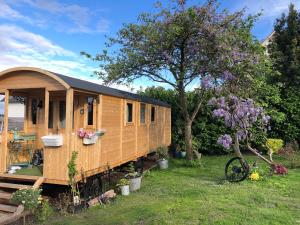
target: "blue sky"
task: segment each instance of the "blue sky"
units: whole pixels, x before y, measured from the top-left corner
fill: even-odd
[[[94,54],[100,51],[103,47],[106,35],[113,36],[123,23],[135,22],[139,13],[144,12],[154,12],[154,4],[157,0],[103,0],[99,1],[93,0],[75,1],[67,0],[63,1],[53,0],[0,0],[0,70],[15,66],[35,66],[80,78],[96,81],[96,78],[89,77],[98,66],[81,56],[78,52],[85,51]],[[289,3],[293,2],[298,9],[300,6],[300,0],[220,0],[221,8],[227,8],[231,13],[244,7],[247,7],[247,13],[255,14],[263,10],[263,15],[256,24],[253,30],[253,34],[260,40],[264,38],[271,32],[275,19],[287,10]],[[141,79],[133,84],[133,88],[137,89],[141,86],[148,86],[153,84]],[[191,0],[190,3],[202,4],[204,1],[197,1]],[[166,5],[170,1],[161,1]],[[127,87],[121,87],[120,88],[127,89]]]

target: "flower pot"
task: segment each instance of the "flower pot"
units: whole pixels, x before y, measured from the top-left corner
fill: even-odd
[[[186,152],[185,151],[181,151],[180,154],[181,154],[181,158],[185,158],[186,156]]]
[[[41,138],[43,142],[45,147],[58,147],[63,145],[63,139],[62,135],[49,135],[45,136],[41,137]]]
[[[73,196],[73,202],[74,206],[79,205],[80,205],[80,197],[76,195],[77,196]]]
[[[83,138],[83,143],[84,145],[88,145],[95,144],[97,141],[98,137],[96,136],[95,136],[91,138]]]
[[[158,161],[158,165],[160,169],[168,169],[168,160],[164,159],[162,159]]]
[[[130,194],[130,190],[129,185],[124,185],[126,186],[120,186],[121,194],[124,196],[128,196]]]
[[[141,176],[139,177],[129,179],[130,185],[129,185],[131,193],[132,192],[140,189],[141,185],[141,181],[142,177]]]
[[[180,151],[176,151],[175,156],[175,158],[181,158],[181,152]]]

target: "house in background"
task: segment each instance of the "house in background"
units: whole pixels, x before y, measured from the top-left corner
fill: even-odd
[[[8,129],[11,130],[15,129],[16,127],[18,130],[22,130],[24,126],[24,125],[25,105],[23,101],[22,103],[22,99],[19,99],[11,96],[9,99],[8,114]],[[2,131],[3,124],[4,106],[4,96],[0,101],[0,123],[1,125],[0,130]]]
[[[268,56],[269,54],[268,49],[268,45],[271,43],[275,36],[275,31],[271,31],[273,32],[265,38],[261,43],[261,45],[265,48],[265,52]]]

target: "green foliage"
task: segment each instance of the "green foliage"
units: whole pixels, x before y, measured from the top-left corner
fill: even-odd
[[[20,205],[18,204],[23,204],[25,209],[27,210],[34,211],[37,209],[40,204],[42,199],[40,193],[41,193],[41,189],[36,189],[38,190],[31,188],[27,189],[22,189],[18,190],[12,194],[12,197],[10,201],[14,204]]]
[[[130,184],[129,180],[125,178],[121,178],[123,179],[120,179],[119,184],[118,182],[117,186],[125,186]]]
[[[279,139],[267,139],[266,144],[267,148],[271,150],[271,152],[276,153],[282,148],[284,144],[283,140]]]
[[[41,203],[41,204],[37,211],[36,210],[35,216],[37,220],[39,223],[43,223],[47,221],[49,218],[54,212],[53,208],[50,205],[48,200],[43,200]]]
[[[160,158],[164,159],[168,159],[169,158],[168,147],[166,146],[161,146],[157,148],[157,152]]]
[[[284,148],[280,149],[278,153],[281,157],[285,158],[288,162],[288,164],[287,166],[293,169],[294,168],[299,168],[300,166],[300,157],[299,146],[297,142],[295,140],[294,142],[288,143]]]
[[[222,154],[229,153],[216,143],[219,136],[223,133],[230,133],[223,123],[212,118],[211,111],[207,105],[203,105],[201,110],[196,117],[192,127],[193,135],[192,143],[193,149],[201,153],[210,154]],[[173,149],[181,150],[185,149],[184,135],[184,131],[183,129],[184,125],[183,118],[180,112],[180,109],[178,105],[178,95],[175,90],[165,89],[161,87],[149,87],[142,92],[140,90],[139,94],[150,97],[155,98],[167,102],[171,105],[172,111],[171,117],[172,145]],[[189,107],[192,108],[195,106],[195,99],[198,95],[192,92],[187,93]],[[207,94],[205,101],[207,101],[211,96]]]
[[[275,131],[283,138],[286,143],[295,140],[300,141],[300,95],[299,91],[300,87],[300,21],[300,13],[296,11],[295,7],[292,3],[290,6],[288,15],[284,14],[276,21],[274,29],[275,33],[272,42],[268,47],[272,61],[274,70],[275,70],[270,82],[280,88],[281,104],[276,107],[281,113],[285,115],[285,119],[280,123],[274,125]]]
[[[202,160],[198,159],[194,159],[192,160],[184,160],[184,161],[183,165],[187,167],[195,168],[199,167],[203,167],[203,163]]]
[[[79,191],[77,187],[75,177],[78,173],[76,166],[76,160],[78,156],[78,152],[73,150],[71,158],[67,166],[68,168],[69,184],[71,187],[71,191],[73,194],[74,195],[79,195]]]
[[[141,174],[136,171],[135,167],[134,162],[130,162],[126,167],[126,169],[128,173],[128,174],[125,175],[126,178],[131,179],[136,178],[141,176]]]

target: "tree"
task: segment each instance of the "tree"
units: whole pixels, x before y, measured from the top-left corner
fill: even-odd
[[[110,38],[106,44],[107,49],[93,57],[86,53],[82,53],[92,59],[100,62],[100,69],[95,73],[107,83],[118,82],[116,83],[130,82],[141,77],[145,77],[152,81],[167,84],[177,92],[180,109],[184,120],[185,145],[188,159],[193,159],[192,138],[192,125],[204,102],[203,96],[211,87],[213,83],[224,84],[229,80],[239,76],[236,69],[241,68],[248,72],[248,68],[252,65],[256,58],[253,43],[249,39],[253,22],[253,17],[243,18],[243,10],[230,14],[225,11],[218,12],[218,5],[216,1],[211,0],[202,6],[198,5],[187,7],[185,1],[179,1],[169,8],[162,8],[160,4],[158,8],[160,12],[153,14],[144,13],[140,15],[136,24],[127,24],[122,27],[114,38]],[[187,90],[191,89],[192,85],[197,87],[192,90],[198,95],[193,109],[189,108],[187,97]]]
[[[278,109],[286,115],[286,119],[277,130],[279,130],[281,134],[286,141],[300,140],[300,96],[299,92],[300,84],[300,13],[296,11],[294,6],[292,3],[289,7],[289,11],[288,15],[283,14],[276,22],[274,28],[275,34],[271,43],[268,47],[275,71],[277,71],[272,78],[272,82],[276,84],[280,87],[281,97],[284,100]]]

